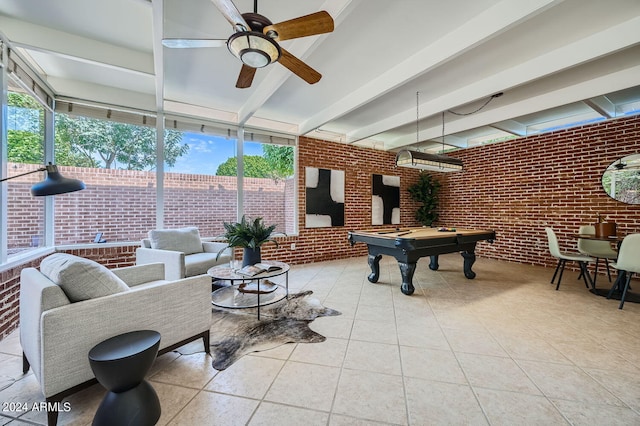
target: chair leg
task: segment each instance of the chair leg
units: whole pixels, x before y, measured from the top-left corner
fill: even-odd
[[[561,265],[562,261],[563,260],[559,259],[554,273],[551,281],[549,282],[552,284],[553,284],[557,274]]]
[[[565,268],[566,260],[563,259],[559,262],[561,262],[560,273],[556,287],[556,291],[558,290],[560,285],[563,274],[564,268]]]
[[[623,281],[626,281],[626,272],[621,270],[620,270],[616,279],[614,283],[611,288],[607,294],[606,299],[610,299],[615,291],[621,291]]]
[[[608,259],[604,258],[607,270],[607,273],[608,277],[610,283],[611,281],[611,277],[609,264]]]
[[[590,283],[592,288],[595,288],[594,280],[593,282],[588,271],[588,266],[586,262],[579,261],[579,265],[582,272],[584,282],[587,289],[589,288]]]
[[[601,258],[596,258],[595,268],[594,273],[593,280],[592,280],[594,288],[595,288],[596,280],[597,280],[598,266],[600,259]]]
[[[23,351],[22,355],[23,365],[23,374],[27,374],[30,368],[30,364],[26,356]]]
[[[624,304],[624,302],[629,286],[631,278],[631,276],[634,274],[631,272],[627,272],[627,277],[624,289],[621,296],[621,300],[619,305],[619,309],[622,309]]]

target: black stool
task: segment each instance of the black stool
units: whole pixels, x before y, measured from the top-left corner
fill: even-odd
[[[144,378],[155,359],[159,348],[161,335],[157,332],[149,330],[141,330],[118,335],[99,343],[90,350],[88,355],[91,367],[97,380],[109,391],[99,406],[93,421],[93,425],[155,425],[161,414],[161,407],[157,394],[153,388]]]

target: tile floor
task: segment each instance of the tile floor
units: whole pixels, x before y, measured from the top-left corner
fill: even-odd
[[[565,273],[559,292],[549,282],[553,269],[478,258],[474,268],[476,280],[464,279],[460,255],[441,256],[439,272],[429,271],[427,261],[420,261],[415,275],[416,293],[409,297],[400,293],[398,266],[392,258],[382,258],[380,283],[372,284],[365,279],[369,271],[364,257],[292,267],[290,274],[291,291],[311,289],[326,306],[342,311],[342,316],[318,318],[311,327],[328,338],[319,344],[291,344],[246,356],[224,372],[212,369],[210,358],[202,352],[186,356],[173,352],[159,357],[148,377],[160,397],[163,411],[159,424],[180,425],[489,425],[640,425],[640,304],[628,303],[618,311],[618,302],[589,294],[575,272]],[[0,343],[0,403],[39,401],[43,400],[32,373],[22,377],[19,340],[16,332]],[[98,384],[69,398],[71,410],[60,415],[59,424],[89,425],[104,392]],[[20,413],[0,411],[0,424],[45,424],[45,412]],[[600,286],[608,285],[605,278],[599,277]]]

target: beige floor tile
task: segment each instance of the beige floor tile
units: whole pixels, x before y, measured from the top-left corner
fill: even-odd
[[[199,389],[203,388],[217,372],[212,366],[212,357],[202,352],[189,355],[182,355],[174,360],[163,369],[150,377],[152,381],[189,387]]]
[[[398,322],[398,333],[397,338],[400,345],[444,350],[450,350],[449,344],[440,328],[436,326],[431,325],[431,323],[426,321],[413,321],[415,322],[402,323]]]
[[[159,398],[161,406],[161,416],[157,424],[159,426],[168,424],[195,396],[198,392],[197,390],[180,386],[171,385],[155,382],[150,382],[155,390]]]
[[[373,284],[366,280],[370,272],[366,257],[294,266],[290,272],[291,290],[310,289],[324,305],[342,312],[341,316],[318,318],[309,325],[328,339],[319,344],[284,344],[269,350],[247,354],[225,371],[214,370],[199,341],[158,358],[150,371],[151,382],[159,395],[164,413],[159,424],[269,424],[378,425],[501,424],[560,425],[640,424],[640,304],[627,303],[622,311],[617,309],[617,303],[587,292],[574,270],[566,274],[559,292],[549,283],[553,269],[479,258],[475,265],[476,280],[464,278],[461,257],[457,253],[440,256],[440,271],[430,271],[427,258],[420,261],[414,279],[416,291],[411,297],[401,293],[399,268],[394,258],[382,257],[380,282]],[[16,331],[0,342],[0,401],[42,402],[44,398],[32,372],[23,377],[19,335]],[[59,423],[88,426],[105,392],[98,384],[67,398],[72,410],[61,414]],[[0,424],[45,424],[45,412],[0,413]]]
[[[507,356],[507,354],[494,338],[487,331],[460,329],[443,329],[445,336],[454,352],[472,353],[481,355],[502,356]]]
[[[542,396],[480,388],[475,388],[478,399],[492,425],[502,425],[506,426],[521,425],[569,425],[562,415],[551,402]]]
[[[391,425],[391,423],[386,423],[372,420],[368,419],[361,419],[353,417],[342,415],[336,414],[332,414],[329,421],[329,426],[378,426]]]
[[[344,360],[344,368],[397,375],[401,375],[399,346],[395,345],[380,343],[351,340],[349,343]]]
[[[456,356],[469,383],[473,386],[483,387],[498,390],[510,391],[538,395],[542,395],[540,391],[513,360],[509,358],[497,357],[482,355],[459,353]]]
[[[257,357],[245,356],[225,370],[221,371],[207,384],[206,389],[211,391],[257,399],[263,398],[284,364],[283,360],[272,359]]]
[[[249,420],[258,406],[258,401],[249,399],[226,395],[205,391],[200,391],[185,408],[180,411],[175,418],[170,421],[169,425],[181,426],[206,425],[215,425],[236,426],[245,425]]]
[[[342,339],[328,338],[325,342],[309,344],[298,344],[291,355],[290,360],[295,361],[314,364],[336,367],[341,367],[344,361],[348,343],[348,339]]]
[[[289,426],[307,425],[310,426],[326,426],[330,415],[325,412],[314,411],[301,408],[288,406],[266,402],[261,403],[256,412],[249,422],[247,426],[270,426],[274,425]]]
[[[555,398],[575,401],[588,402],[609,405],[623,405],[622,401],[617,398],[608,390],[592,378],[579,368],[574,366],[568,365],[528,361],[518,361],[518,363],[525,372],[548,398]]]
[[[460,366],[453,353],[449,350],[440,350],[425,348],[406,347],[402,346],[400,349],[402,364],[402,369],[404,377],[411,377],[435,381],[463,384],[468,383]]]
[[[357,311],[355,316],[356,320],[364,320],[386,322],[395,322],[395,312],[392,304],[391,303],[385,306],[373,305],[369,305],[359,304]]]
[[[613,394],[638,413],[640,413],[640,372],[637,368],[627,369],[623,369],[615,370],[611,369],[607,370],[597,369],[586,369],[587,373],[606,388]]]
[[[398,344],[398,339],[395,321],[365,320],[356,319],[353,324],[353,328],[350,336],[352,340],[358,340],[372,342],[391,344]]]
[[[330,411],[340,372],[339,368],[294,362],[288,361],[276,378],[264,399],[271,402],[286,404],[304,408],[325,411]]]
[[[437,382],[410,377],[405,379],[406,394],[409,417],[409,424],[414,425],[484,425],[488,424],[484,415],[470,387],[465,385]]]
[[[578,402],[554,399],[552,401],[558,409],[571,424],[577,426],[591,426],[596,425],[619,426],[637,425],[640,421],[637,413],[626,407],[609,406],[590,403]]]
[[[344,369],[342,372],[337,390],[333,409],[334,413],[347,415],[359,418],[397,424],[406,424],[407,420],[403,381],[401,377],[376,373]]]
[[[340,315],[342,316],[322,317],[318,318],[310,323],[310,328],[314,331],[328,338],[349,339],[352,331],[354,321],[353,317],[347,317]]]

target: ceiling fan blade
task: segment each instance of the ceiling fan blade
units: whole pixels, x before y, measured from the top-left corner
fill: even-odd
[[[168,48],[196,48],[219,47],[226,45],[226,39],[188,39],[168,38],[162,40],[162,45]]]
[[[321,11],[315,13],[267,26],[263,29],[263,33],[272,37],[269,32],[274,30],[277,35],[274,40],[279,41],[332,32],[334,29],[334,22],[332,17],[325,11]]]
[[[256,72],[256,68],[250,67],[243,64],[236,84],[236,88],[248,88],[251,86],[254,76]]]
[[[321,79],[322,75],[309,66],[286,50],[281,48],[282,53],[278,61],[292,72],[310,84],[317,83]]]
[[[219,10],[222,14],[231,24],[237,31],[246,31],[250,30],[250,27],[242,16],[242,15],[234,4],[232,0],[211,0],[214,4]]]

